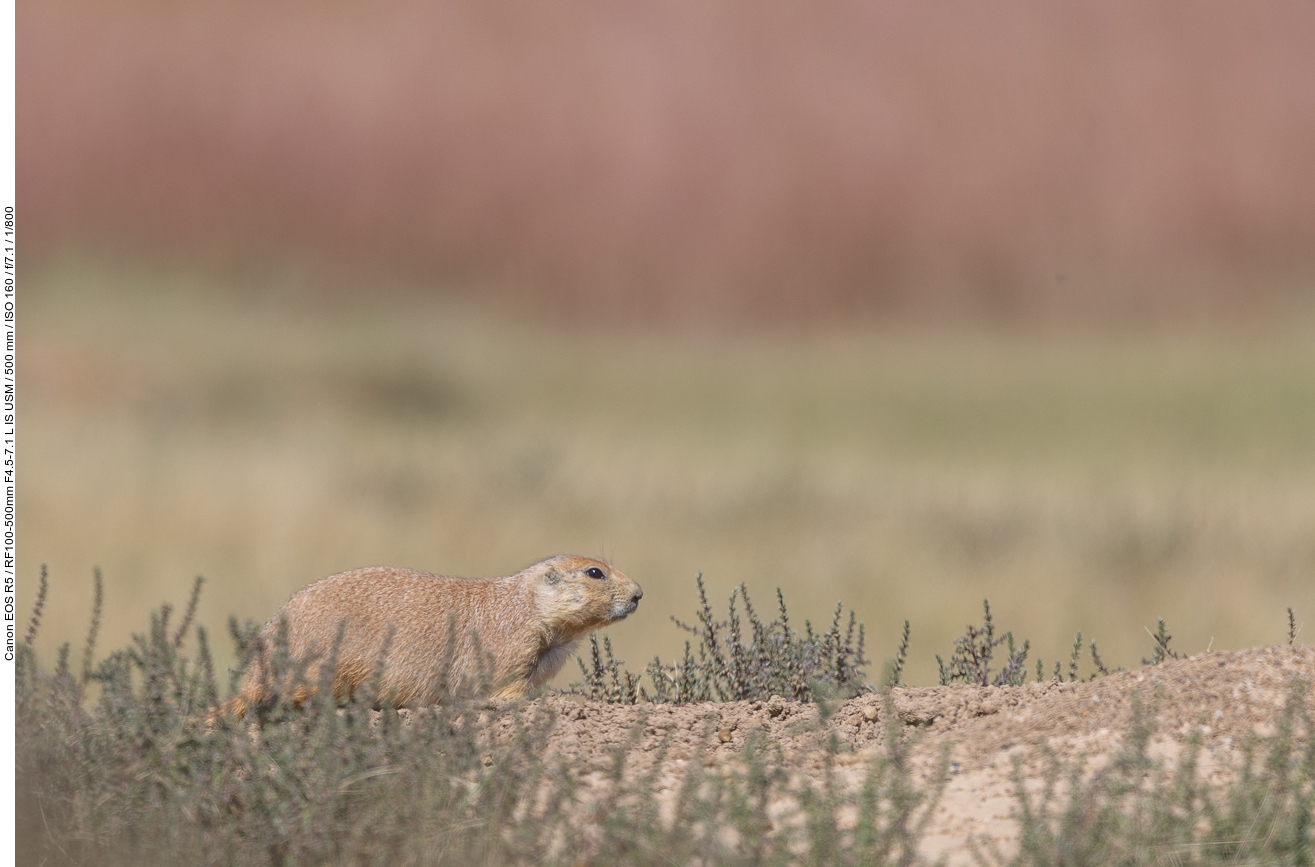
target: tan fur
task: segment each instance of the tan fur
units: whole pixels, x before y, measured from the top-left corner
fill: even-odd
[[[379,702],[396,707],[434,704],[443,694],[477,689],[483,676],[497,698],[521,698],[556,674],[583,634],[622,619],[635,610],[643,592],[638,584],[602,560],[563,555],[544,559],[509,577],[469,580],[389,567],[364,568],[328,576],[296,592],[261,631],[264,653],[255,660],[244,688],[224,709],[241,717],[250,708],[272,700],[277,688],[264,673],[281,619],[287,622],[289,652],[307,665],[307,682],[316,683],[319,667],[332,648],[341,622],[345,627],[333,680],[335,698],[345,700],[372,676],[391,631]],[[315,687],[300,687],[291,697],[299,703],[314,694]],[[600,569],[603,578],[589,577],[589,569]]]

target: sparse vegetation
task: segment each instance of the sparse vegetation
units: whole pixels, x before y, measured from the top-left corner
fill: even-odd
[[[1024,867],[1050,867],[1057,864],[1092,865],[1227,864],[1310,865],[1315,848],[1315,738],[1302,700],[1306,686],[1297,680],[1279,717],[1276,735],[1264,746],[1253,737],[1244,747],[1238,775],[1228,786],[1211,786],[1200,779],[1201,738],[1198,727],[1173,770],[1150,755],[1155,713],[1146,710],[1133,692],[1133,716],[1122,745],[1100,773],[1084,773],[1081,762],[1066,766],[1052,756],[1040,791],[1030,791],[1018,759],[1014,770],[1020,838],[1019,853],[1009,858],[990,847],[978,852],[987,861]]]
[[[655,776],[667,746],[648,772],[631,772],[626,738],[614,746],[603,783],[586,792],[578,772],[548,750],[556,719],[550,709],[457,700],[424,710],[372,711],[368,687],[357,701],[335,708],[327,681],[307,706],[274,706],[254,729],[223,715],[206,722],[220,695],[206,632],[193,624],[202,582],[198,579],[176,627],[168,604],[151,614],[148,630],[100,660],[94,656],[104,590],[99,577],[79,671],[71,668],[65,643],[51,673],[40,665],[32,646],[45,602],[45,580],[17,658],[19,854],[21,864],[157,864],[182,852],[195,864],[629,864],[918,864],[919,846],[951,771],[948,754],[920,775],[911,763],[913,744],[888,690],[881,703],[882,745],[856,788],[836,770],[845,749],[827,723],[832,703],[822,702],[819,775],[792,773],[774,744],[752,734],[734,760],[688,761],[677,792],[660,803]],[[1248,742],[1238,774],[1227,785],[1208,786],[1197,777],[1198,736],[1172,772],[1149,756],[1153,714],[1136,711],[1121,750],[1099,774],[1052,758],[1041,790],[1030,789],[1016,765],[1020,850],[1010,855],[983,845],[979,856],[1014,865],[1084,864],[1225,863],[1308,864],[1315,839],[1315,740],[1298,682],[1268,743]],[[853,624],[841,633],[839,609],[827,633],[793,633],[782,596],[778,618],[764,624],[741,587],[732,594],[728,620],[714,620],[701,581],[698,626],[682,625],[701,640],[699,659],[652,668],[669,690],[660,702],[761,693],[778,685],[769,669],[781,664],[805,701],[858,690],[862,652]],[[1021,684],[1026,649],[996,635],[986,603],[982,628],[969,626],[945,671],[971,683]],[[635,703],[645,695],[602,637],[581,691],[596,702]],[[1005,667],[991,672],[992,651],[1008,647]],[[909,650],[907,622],[897,661]],[[239,643],[253,632],[233,625]],[[899,683],[898,662],[886,682]]]
[[[1099,653],[1096,642],[1093,638],[1090,643],[1090,648],[1093,664],[1096,670],[1100,675],[1107,676],[1111,673],[1107,668]],[[1122,670],[1121,668],[1115,670]]]
[[[902,636],[891,666],[890,672],[886,680],[886,686],[892,688],[900,686],[902,682],[902,675],[905,662],[907,658],[911,635],[910,620],[904,620]]]
[[[588,808],[580,806],[573,769],[545,757],[552,716],[528,717],[479,702],[455,702],[408,713],[371,710],[369,698],[335,708],[328,683],[320,683],[319,698],[297,709],[284,702],[265,715],[257,732],[225,715],[205,721],[218,695],[204,630],[192,631],[188,612],[173,633],[167,604],[151,615],[149,631],[76,674],[61,660],[53,675],[42,671],[28,640],[19,651],[20,857],[24,864],[146,864],[187,851],[189,863],[262,864],[326,863],[453,864],[578,863],[913,864],[918,836],[935,802],[935,791],[913,786],[907,766],[907,744],[893,736],[858,794],[841,791],[828,761],[821,786],[787,775],[766,744],[750,744],[731,773],[706,773],[694,762],[667,821],[660,818],[651,777],[627,774],[625,743],[615,750],[605,795]],[[792,799],[799,822],[777,816],[774,835],[765,835],[768,801]],[[838,815],[845,806],[856,808],[856,825],[842,828]],[[90,659],[98,626],[94,617],[84,650]],[[833,757],[838,747],[833,737],[825,747]],[[100,695],[87,703],[93,684]],[[188,636],[195,649],[183,653]]]
[[[1022,646],[1016,648],[1012,630],[996,638],[988,599],[983,601],[984,616],[982,627],[967,626],[964,636],[954,640],[955,648],[947,665],[938,653],[939,684],[962,683],[984,686],[1017,685],[1026,679],[1025,662],[1030,649],[1030,640],[1024,640]],[[993,677],[990,667],[995,649],[1006,644],[1006,663]]]
[[[640,697],[639,677],[624,669],[624,660],[618,660],[613,653],[610,636],[604,634],[601,652],[597,633],[589,633],[588,640],[591,648],[590,661],[588,665],[578,656],[577,660],[584,677],[582,682],[572,684],[567,693],[580,695],[590,700],[618,704],[635,705]]]
[[[1142,660],[1142,665],[1156,665],[1167,659],[1177,659],[1181,658],[1177,652],[1170,648],[1170,643],[1172,636],[1168,631],[1165,619],[1161,616],[1157,621],[1157,632],[1151,635],[1155,645],[1151,656]]]
[[[665,664],[656,656],[646,668],[652,693],[639,686],[640,678],[622,668],[625,661],[615,659],[608,636],[603,638],[604,651],[600,657],[598,638],[591,634],[591,664],[577,657],[585,681],[572,685],[572,691],[595,700],[633,704],[641,697],[655,703],[688,704],[712,701],[761,701],[777,695],[800,701],[812,701],[819,692],[829,697],[851,698],[872,689],[865,681],[864,628],[851,609],[843,634],[841,626],[843,603],[837,603],[829,630],[815,635],[811,622],[805,619],[803,635],[791,627],[783,592],[777,588],[778,617],[765,623],[754,609],[745,584],[731,591],[726,621],[714,618],[701,573],[696,578],[699,601],[696,626],[671,618],[679,628],[697,637],[697,659],[688,640],[680,663]],[[746,624],[741,622],[741,604]]]

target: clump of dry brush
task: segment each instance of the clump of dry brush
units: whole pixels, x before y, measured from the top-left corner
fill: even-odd
[[[686,704],[713,701],[765,700],[774,695],[800,701],[853,697],[877,689],[865,679],[864,628],[851,609],[845,629],[841,629],[843,604],[838,603],[829,629],[818,634],[806,619],[802,635],[792,627],[783,593],[777,588],[777,617],[766,622],[756,613],[745,584],[732,590],[725,621],[714,617],[701,574],[696,579],[698,593],[697,622],[692,625],[671,617],[676,626],[696,637],[696,646],[687,640],[680,662],[664,663],[656,656],[644,671],[653,691],[642,685],[643,677],[630,671],[614,655],[609,636],[590,635],[590,660],[577,659],[584,677],[567,691],[591,700],[633,705],[643,700],[659,703]],[[1017,645],[1012,630],[997,635],[988,599],[983,601],[983,625],[967,625],[963,637],[957,638],[948,663],[937,653],[940,685],[959,683],[982,686],[1019,685],[1027,680],[1030,639]],[[883,684],[887,687],[899,686],[910,643],[910,624],[906,619],[898,648]],[[1078,681],[1084,636],[1078,630],[1069,660],[1066,679]],[[1178,655],[1169,649],[1169,637],[1161,617],[1156,650],[1150,663]],[[1090,677],[1110,674],[1093,639],[1089,646],[1094,671]],[[998,649],[1004,648],[1004,664],[997,670],[991,669]],[[1060,660],[1055,661],[1052,679],[1065,680]],[[1036,680],[1045,678],[1043,662],[1037,659]]]
[[[777,588],[778,616],[766,622],[755,611],[744,583],[731,592],[726,620],[718,620],[712,612],[701,573],[696,578],[699,601],[694,626],[672,617],[673,623],[697,639],[697,656],[687,639],[681,661],[666,665],[656,655],[646,670],[653,692],[640,685],[641,677],[624,669],[624,660],[615,659],[608,636],[603,637],[601,654],[597,637],[591,634],[591,664],[578,659],[585,680],[572,685],[572,691],[593,700],[633,705],[641,699],[658,703],[689,704],[702,702],[767,700],[774,695],[800,701],[812,701],[819,697],[848,699],[873,690],[861,668],[869,662],[864,656],[865,630],[851,609],[845,629],[841,628],[843,605],[838,603],[829,629],[818,634],[807,619],[800,634],[791,625],[783,592]]]
[[[983,599],[983,626],[966,625],[964,636],[954,639],[954,649],[948,663],[937,653],[939,684],[944,685],[959,683],[981,686],[1017,686],[1025,682],[1028,674],[1026,662],[1032,643],[1027,638],[1017,647],[1012,630],[997,637],[988,600]],[[1070,653],[1067,671],[1067,681],[1087,680],[1111,674],[1101,657],[1095,639],[1089,645],[1094,671],[1088,678],[1078,676],[1083,648],[1083,632],[1078,630]],[[1154,660],[1142,660],[1146,664],[1157,663],[1169,655],[1178,658],[1177,654],[1168,650],[1170,636],[1166,632],[1164,619],[1160,618],[1160,634],[1156,636],[1157,650]],[[991,665],[995,652],[1001,645],[1005,646],[1005,663],[998,671],[992,672]],[[1065,680],[1060,659],[1055,661],[1051,680]],[[1045,680],[1045,666],[1039,657],[1036,662],[1036,681]],[[906,620],[905,635],[897,659],[898,665],[907,649],[908,629]]]

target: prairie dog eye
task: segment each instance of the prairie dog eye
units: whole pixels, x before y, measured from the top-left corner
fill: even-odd
[[[586,570],[585,574],[589,577],[597,579],[601,579],[605,578],[605,573],[600,569],[596,567],[592,567]]]

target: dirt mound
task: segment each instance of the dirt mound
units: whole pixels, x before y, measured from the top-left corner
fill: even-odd
[[[966,838],[991,838],[1007,849],[1016,832],[1009,816],[1014,805],[1013,765],[1017,757],[1031,779],[1044,768],[1044,747],[1063,760],[1082,759],[1097,767],[1119,742],[1132,721],[1134,694],[1156,720],[1152,754],[1171,763],[1194,730],[1202,736],[1201,773],[1216,779],[1231,770],[1237,749],[1252,736],[1270,736],[1296,677],[1309,684],[1315,681],[1315,646],[1282,646],[1205,654],[1113,674],[1088,683],[1050,681],[1015,687],[948,686],[892,690],[902,737],[914,737],[914,773],[930,781],[943,750],[949,749],[951,778],[923,846],[929,855],[949,854],[952,863],[967,862]],[[600,787],[618,746],[626,748],[627,774],[651,772],[655,761],[663,763],[654,779],[660,797],[675,789],[684,767],[698,756],[708,766],[734,763],[746,744],[755,742],[791,773],[815,774],[825,756],[824,741],[834,732],[843,750],[835,761],[843,778],[856,785],[881,747],[886,728],[882,696],[869,695],[838,704],[823,721],[817,707],[774,698],[762,702],[712,703],[680,707],[603,705],[554,696],[531,703],[530,712],[552,709],[558,716],[551,748],[578,770],[583,783]],[[1308,710],[1315,715],[1315,689],[1305,695]]]

